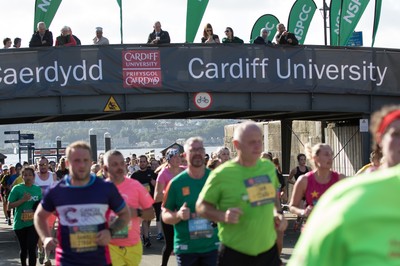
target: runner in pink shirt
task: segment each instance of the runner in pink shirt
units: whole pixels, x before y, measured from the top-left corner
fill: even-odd
[[[104,156],[104,164],[103,169],[108,179],[116,185],[119,192],[124,199],[130,210],[131,216],[131,221],[125,228],[117,232],[112,232],[112,239],[109,245],[111,260],[113,265],[139,265],[142,257],[143,250],[140,235],[140,228],[141,220],[152,220],[154,217],[154,211],[152,206],[154,201],[150,194],[142,184],[135,180],[126,177],[126,167],[123,155],[118,151],[114,150],[112,151],[108,151]],[[109,216],[109,221],[111,224],[116,217],[115,212],[110,211]]]

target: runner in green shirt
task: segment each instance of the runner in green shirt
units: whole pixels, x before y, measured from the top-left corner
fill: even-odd
[[[174,249],[177,259],[178,265],[182,266],[189,265],[196,265],[207,266],[216,265],[219,242],[216,226],[212,226],[212,222],[197,215],[195,211],[195,205],[199,194],[209,176],[210,170],[205,168],[205,150],[203,144],[203,140],[198,137],[187,139],[185,146],[185,155],[188,162],[188,169],[176,176],[168,185],[163,208],[162,218],[165,223],[174,225]]]
[[[253,122],[244,122],[235,129],[233,142],[237,152],[237,157],[231,161],[225,163],[212,172],[199,196],[196,209],[201,216],[217,222],[221,244],[218,261],[218,265],[233,265],[237,266],[258,265],[281,265],[276,244],[276,228],[283,232],[287,226],[287,222],[282,215],[279,198],[276,192],[279,186],[274,165],[270,162],[259,158],[262,151],[262,133],[259,127]]]
[[[38,240],[38,234],[37,234],[33,224],[33,218],[34,212],[42,197],[41,191],[40,187],[34,185],[35,172],[33,168],[26,167],[22,169],[22,174],[24,181],[24,183],[16,185],[11,191],[8,200],[8,205],[9,209],[16,208],[15,217],[13,227],[15,233],[18,239],[20,247],[20,253],[21,265],[26,265],[27,250],[29,254],[29,265],[36,265],[36,247]]]

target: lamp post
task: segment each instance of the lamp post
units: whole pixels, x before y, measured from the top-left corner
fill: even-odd
[[[62,145],[61,144],[61,138],[62,137],[58,136],[56,138],[56,149],[57,163],[58,163],[60,159],[60,155],[59,150],[60,150]]]
[[[327,20],[329,16],[328,17],[328,12],[330,8],[329,7],[326,2],[326,0],[323,0],[323,8],[318,9],[322,12],[322,14],[324,22],[324,43],[326,47],[327,45],[327,28],[328,30]]]
[[[105,152],[109,151],[111,148],[111,134],[109,132],[105,132],[104,134],[105,148]]]
[[[92,161],[97,161],[97,137],[93,128],[92,127],[89,131],[90,144],[92,151]]]

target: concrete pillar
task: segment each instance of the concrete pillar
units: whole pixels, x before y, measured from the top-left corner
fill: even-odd
[[[282,170],[283,174],[288,174],[290,171],[291,148],[292,130],[292,120],[281,120],[281,144],[282,160],[281,165],[282,163]]]
[[[97,161],[97,136],[96,136],[93,128],[92,127],[89,131],[90,144],[92,151],[92,161]]]
[[[109,132],[105,132],[104,134],[105,148],[105,152],[106,152],[110,150],[111,150],[111,134]]]

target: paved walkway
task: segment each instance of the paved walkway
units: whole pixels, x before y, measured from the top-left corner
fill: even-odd
[[[17,239],[11,227],[6,224],[1,201],[0,206],[0,266],[14,266],[20,265],[19,254],[19,247]],[[141,264],[141,266],[155,266],[160,265],[161,259],[161,250],[164,242],[155,240],[156,232],[155,222],[153,221],[151,226],[152,240],[152,246],[149,248],[144,248],[144,252]],[[281,258],[285,264],[292,254],[293,248],[298,238],[299,233],[292,230],[295,217],[289,214],[285,214],[285,215],[289,221],[289,229],[285,233],[284,246]],[[171,256],[168,266],[177,266],[175,256]],[[52,262],[54,266],[54,254]],[[36,265],[40,265],[38,261]]]

